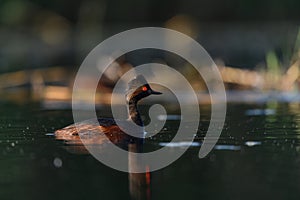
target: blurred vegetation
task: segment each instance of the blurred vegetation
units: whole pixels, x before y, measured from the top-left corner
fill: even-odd
[[[208,52],[220,67],[222,75],[228,89],[247,89],[252,88],[290,90],[297,89],[297,83],[299,70],[300,34],[300,1],[296,0],[281,1],[277,0],[246,0],[242,1],[232,0],[225,1],[221,0],[200,1],[192,0],[175,0],[171,1],[147,0],[143,1],[133,0],[104,0],[100,1],[92,0],[88,1],[80,0],[69,1],[19,0],[1,0],[0,5],[0,71],[3,75],[0,88],[5,88],[28,85],[38,88],[42,85],[47,85],[71,88],[74,73],[90,50],[106,38],[121,31],[132,28],[144,26],[161,26],[177,30],[189,35],[197,40]],[[170,64],[179,69],[192,80],[199,80],[194,71],[190,66],[172,56],[167,56]],[[122,63],[118,63],[120,68],[127,69],[147,59],[141,53],[134,57],[127,56]],[[49,80],[46,75],[53,66],[54,71],[59,74],[51,76],[56,78]],[[199,81],[193,85],[196,89],[203,90],[206,85]],[[163,62],[161,56],[155,57],[150,58],[156,61]],[[18,77],[24,77],[16,81],[6,81]],[[46,89],[40,94],[40,89],[35,89],[39,95],[43,95]],[[54,88],[58,91],[67,91],[62,88]],[[69,97],[70,90],[67,95],[61,95]],[[20,76],[20,71],[24,74]]]
[[[300,1],[296,0],[278,1],[266,0],[262,1],[254,0],[237,1],[231,0],[227,1],[217,0],[208,1],[182,0],[169,1],[147,0],[143,1],[131,0],[124,1],[118,0],[87,1],[79,0],[69,1],[19,0],[1,0],[0,5],[0,42],[1,46],[0,57],[0,72],[14,71],[18,69],[47,67],[55,65],[72,66],[78,66],[87,53],[97,44],[110,35],[126,29],[142,26],[162,26],[173,17],[182,14],[189,16],[200,30],[195,36],[205,47],[213,57],[222,58],[227,64],[239,67],[254,68],[254,65],[263,60],[264,54],[273,49],[284,48],[291,45],[295,32],[295,28],[299,23],[300,15],[298,11],[300,7]],[[253,51],[252,39],[260,40],[256,45],[262,42],[261,46],[256,46],[262,50]],[[223,43],[224,46],[216,45],[213,41]],[[282,45],[283,40],[287,40],[286,44]],[[243,37],[244,32],[248,38]],[[247,29],[249,22],[251,27]],[[223,41],[229,39],[229,42]],[[281,43],[281,47],[277,45]]]

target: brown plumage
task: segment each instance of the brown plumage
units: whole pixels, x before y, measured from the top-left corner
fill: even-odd
[[[60,140],[64,140],[66,145],[82,145],[83,143],[86,145],[98,144],[102,144],[110,141],[115,144],[119,146],[130,143],[135,142],[140,139],[131,136],[123,132],[117,125],[114,119],[103,118],[96,119],[86,120],[82,122],[68,126],[62,129],[55,131],[56,139]],[[143,123],[138,110],[137,105],[138,101],[152,94],[162,94],[159,92],[153,91],[148,84],[143,76],[140,75],[128,83],[129,88],[128,89],[126,97],[128,105],[128,111],[129,119],[136,123],[138,125],[142,127]]]
[[[124,142],[130,142],[131,137],[122,131],[116,124],[112,119],[108,119],[104,118],[105,119],[98,119],[97,121],[94,119],[90,120],[86,120],[80,123],[71,125],[59,130],[55,132],[56,139],[60,140],[64,140],[66,144],[81,145],[83,141],[86,144],[100,144],[110,141],[116,144]]]

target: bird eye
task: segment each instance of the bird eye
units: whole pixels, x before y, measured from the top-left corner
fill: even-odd
[[[149,89],[145,86],[143,86],[142,89],[142,91],[147,91]]]

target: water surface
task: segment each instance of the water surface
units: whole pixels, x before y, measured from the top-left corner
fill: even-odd
[[[198,153],[206,130],[209,124],[209,105],[201,107],[201,117],[200,126],[193,144],[183,156],[168,167],[151,173],[150,188],[140,188],[152,199],[278,199],[299,199],[300,193],[300,130],[300,111],[298,103],[278,103],[250,104],[229,104],[225,126],[218,142],[213,151],[204,159],[198,159]],[[49,109],[37,104],[18,105],[1,102],[0,110],[0,199],[65,199],[130,199],[137,198],[130,190],[130,180],[128,174],[111,169],[99,162],[90,155],[70,153],[62,141],[56,141],[52,133],[57,129],[72,123],[72,114],[70,109]],[[145,145],[145,149],[158,149],[168,144],[175,150],[185,145],[185,141],[169,144],[168,143],[176,133],[180,118],[176,117],[178,113],[174,110],[167,119],[165,127],[160,134],[148,139]],[[108,108],[103,107],[98,110],[103,116],[109,116]],[[139,193],[135,189],[133,193]]]

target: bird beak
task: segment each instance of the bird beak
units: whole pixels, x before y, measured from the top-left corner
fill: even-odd
[[[160,92],[156,92],[158,91],[151,90],[151,94],[158,95],[163,94]]]

